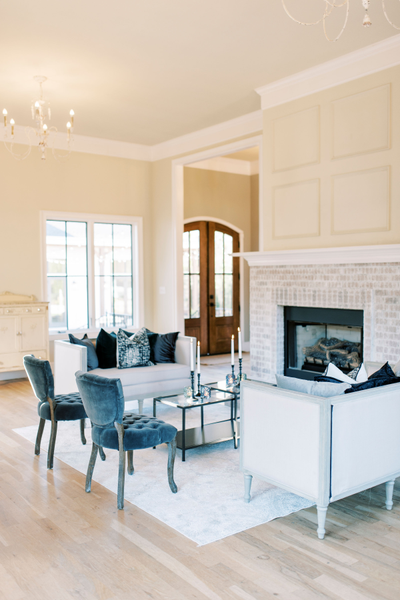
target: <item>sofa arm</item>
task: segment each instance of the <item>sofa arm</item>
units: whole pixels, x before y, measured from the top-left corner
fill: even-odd
[[[190,366],[190,355],[191,347],[190,340],[193,340],[192,350],[193,354],[193,365],[195,365],[196,341],[196,337],[183,336],[179,335],[176,341],[175,356],[175,362],[179,364],[184,364]]]
[[[55,395],[79,392],[76,383],[75,374],[78,370],[83,372],[87,372],[87,351],[86,347],[70,343],[69,341],[59,340],[55,340],[54,345],[54,367]]]

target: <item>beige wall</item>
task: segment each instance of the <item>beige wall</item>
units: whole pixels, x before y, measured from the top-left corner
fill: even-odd
[[[0,257],[0,291],[9,291],[24,294],[33,294],[42,300],[40,240],[40,210],[139,216],[143,218],[144,236],[145,306],[145,324],[152,328],[152,236],[150,194],[150,163],[78,153],[72,153],[67,161],[57,162],[50,154],[46,161],[41,161],[38,153],[33,150],[30,156],[24,161],[17,161],[0,145]]]
[[[244,235],[244,247],[241,251],[251,251],[251,176],[185,167],[184,172],[184,219],[201,216],[222,220],[242,230]],[[241,310],[243,314],[243,331],[244,341],[249,341],[249,271],[247,263],[244,263],[242,273],[244,293],[244,301]]]
[[[264,111],[263,157],[264,195],[263,199],[264,225],[264,250],[273,250],[400,243],[400,237],[400,104],[400,66]]]

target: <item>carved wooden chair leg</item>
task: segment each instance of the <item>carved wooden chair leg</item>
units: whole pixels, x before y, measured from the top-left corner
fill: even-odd
[[[86,445],[85,428],[85,419],[81,419],[80,422],[80,429],[81,441],[83,445]]]
[[[170,488],[173,493],[176,493],[178,490],[177,486],[174,480],[174,465],[176,453],[176,436],[172,441],[167,444],[169,452],[168,457],[168,480]]]
[[[127,451],[128,462],[127,469],[128,474],[131,475],[134,473],[133,456],[133,450],[128,450],[130,451]]]
[[[99,448],[95,443],[92,444],[92,448],[86,479],[86,483],[85,490],[88,494],[91,490],[91,485],[92,477],[96,461],[97,453],[97,452]]]
[[[106,455],[105,455],[103,447],[99,446],[98,445],[98,450],[101,460],[104,461],[106,460]]]
[[[119,464],[118,485],[118,489],[117,506],[120,511],[124,508],[124,494],[125,472],[125,455],[123,437],[124,439],[124,428],[122,423],[114,423],[118,433],[119,455]]]
[[[53,464],[55,445],[57,430],[58,422],[56,421],[52,421],[51,430],[51,434],[49,444],[48,455],[47,466],[48,470],[53,468]]]
[[[40,418],[38,430],[36,439],[35,448],[35,455],[40,455],[40,446],[43,433],[45,425],[45,419],[41,418]]]

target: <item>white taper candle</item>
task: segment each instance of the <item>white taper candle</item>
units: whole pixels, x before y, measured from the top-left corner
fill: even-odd
[[[231,342],[231,364],[233,367],[234,363],[234,335],[232,335]]]
[[[198,341],[197,344],[197,372],[199,375],[201,371],[200,362],[200,341]]]
[[[193,373],[194,369],[194,353],[193,342],[193,338],[191,338],[190,341],[190,369]]]
[[[241,334],[241,330],[239,326],[238,328],[238,358],[241,359],[242,357],[242,345]]]

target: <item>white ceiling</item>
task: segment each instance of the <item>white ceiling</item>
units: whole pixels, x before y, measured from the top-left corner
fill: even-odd
[[[76,115],[76,134],[150,145],[159,143],[258,110],[261,103],[256,88],[397,34],[384,18],[379,0],[371,3],[370,14],[374,25],[368,29],[362,28],[363,9],[360,0],[350,0],[351,7],[349,23],[341,39],[335,43],[327,43],[320,26],[305,28],[292,22],[286,15],[279,0],[116,0],[112,3],[101,0],[72,0],[68,2],[15,0],[2,4],[0,27],[0,109],[6,107],[19,125],[30,125],[30,103],[38,88],[32,76],[45,74],[50,80],[44,85],[45,95],[52,103],[53,124],[64,130],[70,108],[74,108]],[[400,25],[400,3],[396,0],[386,0],[387,8]],[[310,6],[321,8],[322,2],[303,0],[297,14],[302,16]],[[299,6],[294,0],[287,0],[290,5]]]

